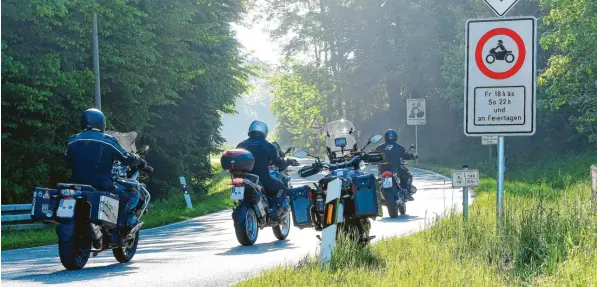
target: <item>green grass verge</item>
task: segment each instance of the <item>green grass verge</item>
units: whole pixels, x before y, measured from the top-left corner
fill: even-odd
[[[498,233],[496,229],[495,204],[495,180],[491,178],[482,178],[474,203],[469,210],[469,222],[465,227],[460,215],[454,214],[438,222],[428,229],[410,236],[385,240],[361,250],[343,241],[338,244],[331,262],[327,268],[321,269],[315,260],[310,257],[297,268],[281,267],[263,273],[258,277],[238,284],[238,286],[510,286],[514,285],[537,286],[597,286],[597,211],[590,206],[589,166],[597,160],[597,151],[582,154],[550,159],[525,167],[507,172],[505,188],[505,213],[502,232]],[[449,169],[434,168],[445,174]]]
[[[216,170],[216,175],[208,184],[208,194],[204,196],[192,196],[193,209],[188,209],[181,193],[177,194],[166,200],[162,200],[153,202],[148,214],[143,218],[144,224],[143,229],[159,226],[182,221],[232,207],[233,203],[229,198],[229,176],[227,172],[222,171],[218,163],[213,165]],[[4,250],[40,246],[58,243],[54,228],[47,228],[47,229],[24,231],[3,231],[1,235],[1,249]]]

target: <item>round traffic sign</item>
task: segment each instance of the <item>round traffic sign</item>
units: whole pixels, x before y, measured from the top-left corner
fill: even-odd
[[[506,28],[496,28],[487,32],[480,38],[475,51],[475,60],[480,71],[486,76],[492,79],[501,80],[509,78],[516,74],[521,68],[525,60],[526,50],[523,39],[513,30]],[[518,49],[518,57],[514,65],[508,70],[501,72],[496,72],[489,69],[485,64],[483,60],[483,48],[489,39],[498,35],[505,35],[511,38],[515,42]],[[506,59],[506,61],[511,62]]]

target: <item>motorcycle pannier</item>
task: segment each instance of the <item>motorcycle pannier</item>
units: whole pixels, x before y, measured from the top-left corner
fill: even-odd
[[[254,157],[249,151],[242,149],[235,149],[233,150],[227,151],[222,155],[221,160],[221,165],[224,170],[237,171],[250,172],[253,168],[255,161]]]
[[[355,191],[355,197],[354,201],[355,207],[355,216],[361,218],[369,218],[378,216],[378,203],[375,180],[375,177],[372,173],[367,175],[361,176],[353,178],[352,181],[356,188]]]
[[[49,223],[57,223],[55,216],[56,214],[56,210],[59,204],[59,200],[57,196],[60,192],[56,189],[51,189],[36,187],[33,192],[32,204],[31,213],[31,217],[32,221],[39,221]]]
[[[91,206],[90,218],[90,222],[112,228],[116,226],[118,222],[119,212],[120,206],[119,197],[113,193],[96,191],[86,193],[87,200]]]
[[[301,187],[297,187],[292,189],[291,202],[291,208],[294,226],[299,228],[312,227],[313,225],[313,220],[311,214],[312,201],[309,198],[309,194],[310,188],[307,186],[303,186]]]

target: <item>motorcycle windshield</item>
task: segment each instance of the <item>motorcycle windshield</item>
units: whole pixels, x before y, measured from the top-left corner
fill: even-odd
[[[353,123],[347,120],[342,119],[342,120],[333,121],[328,123],[324,126],[324,131],[326,134],[326,146],[339,157],[350,154],[350,149],[351,151],[356,143],[356,139],[354,135],[356,131],[355,127]],[[341,150],[344,149],[344,152]]]
[[[137,151],[135,144],[136,136],[137,138],[137,133],[134,131],[126,133],[122,133],[114,131],[106,131],[105,133],[113,136],[117,139],[119,143],[127,152],[132,153],[136,153]]]

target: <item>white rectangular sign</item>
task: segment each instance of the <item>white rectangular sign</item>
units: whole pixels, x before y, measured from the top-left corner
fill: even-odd
[[[426,125],[426,112],[425,99],[407,99],[407,125]]]
[[[482,145],[497,145],[498,141],[498,136],[483,136],[482,139]]]
[[[480,171],[471,169],[472,170],[453,170],[452,173],[452,185],[454,188],[469,187],[474,187],[479,185],[479,172]]]
[[[536,100],[535,93],[536,71],[536,17],[516,17],[513,18],[468,20],[466,24],[466,40],[464,108],[464,132],[466,136],[482,136],[486,135],[505,136],[529,136],[534,134],[536,130]]]

